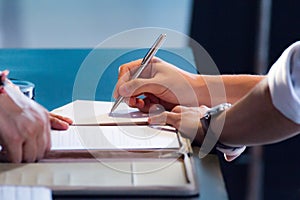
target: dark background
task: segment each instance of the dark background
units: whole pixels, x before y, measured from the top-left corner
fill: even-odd
[[[259,16],[258,18],[260,0],[228,0],[224,1],[214,0],[194,0],[192,21],[191,28],[191,37],[206,49],[218,67],[221,73],[231,74],[248,73],[255,74],[255,48]],[[300,156],[298,156],[300,141],[300,137],[296,137],[277,144],[263,146],[263,182],[262,180],[263,199],[300,199]],[[272,65],[287,47],[300,38],[300,1],[296,0],[273,0],[271,17],[269,46],[268,69]],[[245,199],[245,195],[247,190],[248,171],[250,160],[249,150],[237,160],[231,163],[227,163],[222,159],[221,163],[225,181],[228,191],[230,199],[235,200]]]

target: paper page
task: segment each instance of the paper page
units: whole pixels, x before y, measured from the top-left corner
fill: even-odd
[[[51,134],[52,146],[52,150],[72,150],[95,149],[138,149],[161,148],[179,148],[180,145],[178,139],[176,131],[174,128],[168,126],[160,127],[141,126],[133,125],[133,123],[140,122],[147,122],[148,114],[141,113],[136,109],[130,108],[124,103],[120,104],[118,108],[112,116],[108,114],[114,102],[89,101],[83,100],[78,100],[73,102],[52,111],[54,113],[72,118],[75,125],[70,126],[68,130],[64,131],[60,131],[52,130]],[[120,123],[123,123],[122,126],[116,126]],[[108,124],[111,126],[104,126]],[[116,124],[113,126],[110,124]],[[126,125],[127,123],[131,126]]]
[[[93,101],[83,100],[78,100],[61,107],[54,110],[51,112],[53,113],[68,117],[73,119],[75,125],[88,125],[103,124],[101,125],[110,124],[127,124],[142,123],[146,124],[148,119],[148,114],[144,113],[138,111],[138,109],[131,108],[122,102],[113,114],[109,114],[111,109],[114,102]]]
[[[174,128],[166,126],[162,127],[138,126],[70,126],[68,130],[64,131],[60,131],[52,130],[51,135],[52,146],[51,150],[67,150],[102,149],[141,149],[174,148],[179,148],[180,146],[178,139],[177,134]]]
[[[0,187],[0,199],[18,200],[51,200],[52,198],[51,190],[47,188],[43,187],[15,186],[8,186],[4,185]]]

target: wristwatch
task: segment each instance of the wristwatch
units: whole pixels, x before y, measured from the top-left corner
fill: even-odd
[[[204,117],[200,119],[202,126],[203,131],[204,133],[204,137],[205,137],[209,129],[211,118],[218,115],[227,109],[228,109],[232,106],[231,105],[230,103],[223,103],[211,108],[205,113]],[[235,158],[239,156],[245,149],[247,147],[243,146],[235,146],[235,147],[223,144],[221,142],[217,141],[215,147],[215,148],[223,153],[226,159],[228,155]]]

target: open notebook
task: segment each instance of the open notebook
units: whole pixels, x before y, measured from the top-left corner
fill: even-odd
[[[155,196],[160,197],[193,197],[199,195],[197,177],[189,141],[181,137],[174,128],[166,126],[151,127],[147,125],[148,115],[139,112],[122,104],[112,117],[108,114],[113,102],[102,102],[78,100],[61,107],[51,112],[72,118],[75,123],[66,131],[51,130],[52,148],[47,157],[38,163],[22,164],[16,164],[0,163],[0,185],[35,186],[41,186],[50,188],[54,197],[74,197],[78,195],[85,198],[89,196],[104,197],[110,196],[117,197],[146,196],[151,197]]]

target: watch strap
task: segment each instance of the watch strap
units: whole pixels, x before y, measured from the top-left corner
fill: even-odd
[[[216,149],[224,154],[224,156],[227,161],[231,161],[238,157],[246,148],[246,146],[232,146],[226,145],[222,143],[219,141],[218,140],[213,149]],[[210,125],[211,119],[211,117],[220,113],[231,107],[231,104],[225,103],[219,105],[214,107],[208,111],[205,115],[205,116],[200,119],[202,127],[202,129],[204,133],[204,139],[206,136]]]

